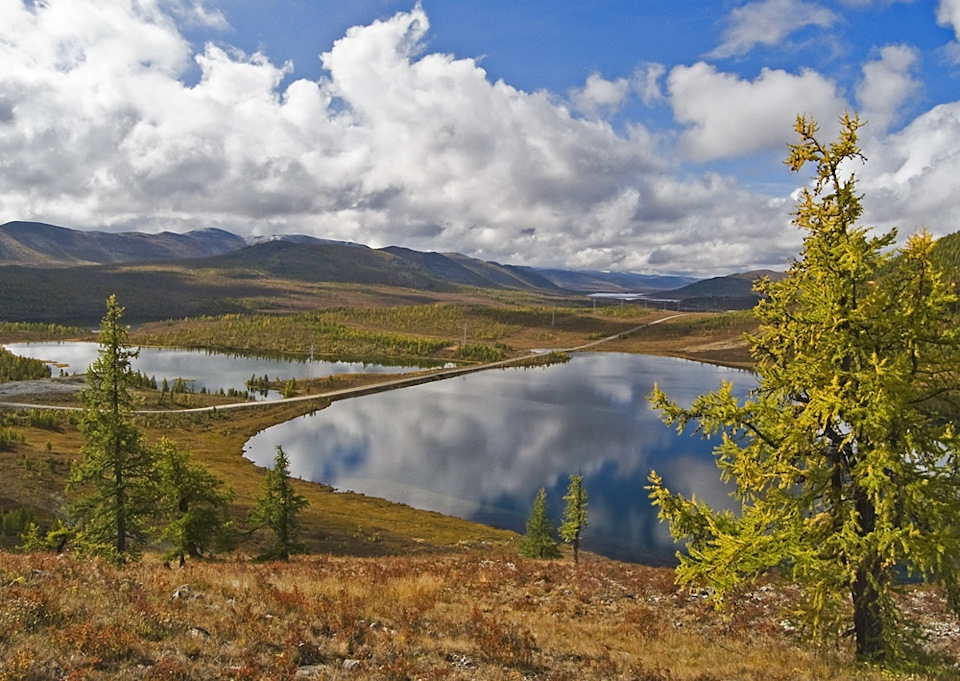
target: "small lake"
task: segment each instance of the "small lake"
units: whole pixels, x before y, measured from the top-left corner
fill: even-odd
[[[417,367],[385,366],[377,364],[334,362],[318,360],[245,356],[201,350],[142,347],[138,357],[132,361],[133,370],[141,372],[148,377],[155,377],[159,386],[165,378],[171,386],[178,377],[186,380],[191,390],[198,392],[205,387],[208,392],[232,389],[246,391],[245,382],[255,375],[284,380],[318,378],[330,375],[350,373],[400,373],[413,370]],[[96,342],[46,342],[42,343],[16,343],[4,344],[5,348],[16,355],[38,359],[58,365],[53,368],[53,375],[57,375],[60,368],[67,374],[82,374],[97,359],[99,346]],[[265,396],[269,399],[279,398],[281,394],[271,391]]]
[[[559,520],[569,474],[581,472],[589,497],[589,525],[582,540],[585,548],[620,559],[652,563],[673,563],[676,546],[658,519],[644,488],[650,469],[656,469],[671,489],[721,507],[733,507],[728,488],[721,483],[711,454],[714,442],[683,434],[665,426],[646,401],[656,381],[676,401],[688,404],[697,394],[717,388],[724,379],[733,381],[740,396],[756,384],[750,372],[670,358],[610,353],[576,353],[569,363],[544,368],[495,370],[333,403],[329,408],[267,429],[247,442],[244,455],[259,465],[271,466],[277,444],[289,454],[294,476],[435,511],[523,532],[535,492],[546,486],[552,515]]]

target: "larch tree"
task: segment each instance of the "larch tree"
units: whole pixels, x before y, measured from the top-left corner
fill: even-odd
[[[583,475],[570,475],[567,493],[563,498],[566,503],[560,528],[560,534],[564,542],[573,545],[573,560],[576,565],[579,561],[579,551],[581,534],[587,525],[587,512],[588,500],[586,491],[583,485]]]
[[[80,460],[72,467],[67,488],[82,493],[71,506],[71,516],[74,523],[78,548],[89,552],[110,555],[118,560],[124,560],[146,541],[146,521],[155,511],[154,459],[152,450],[145,446],[142,433],[132,420],[136,402],[131,390],[135,375],[130,364],[140,351],[129,347],[127,329],[122,323],[123,309],[112,294],[106,303],[107,310],[100,326],[98,359],[87,369],[85,389],[80,393],[84,408],[79,428],[83,439]]]
[[[951,610],[960,613],[960,484],[957,431],[951,417],[960,405],[960,359],[954,294],[931,256],[932,238],[924,232],[912,236],[898,253],[891,252],[896,232],[875,235],[857,224],[862,210],[851,167],[863,161],[858,144],[859,117],[846,115],[837,142],[821,144],[814,121],[797,118],[798,143],[791,146],[787,163],[794,172],[809,163],[816,167],[813,185],[801,193],[794,221],[805,233],[802,253],[781,282],[760,284],[764,297],[755,310],[761,324],[757,335],[749,337],[759,384],[742,403],[732,395],[730,383],[682,408],[656,388],[651,399],[667,421],[682,430],[691,423],[704,435],[722,434],[715,455],[722,479],[734,482],[740,513],[718,512],[701,503],[669,492],[655,471],[650,476],[650,494],[675,538],[687,540],[677,573],[681,582],[704,581],[715,587],[716,599],[774,567],[801,585],[803,619],[811,633],[840,635],[852,626],[859,660],[887,662],[909,653],[916,639],[895,599],[900,572],[945,586]]]
[[[264,479],[262,493],[256,500],[256,506],[249,520],[257,528],[266,527],[274,534],[274,546],[267,552],[267,556],[288,561],[290,554],[302,549],[298,541],[301,526],[298,516],[309,503],[307,499],[294,490],[290,469],[289,457],[278,444],[273,467],[267,472]]]
[[[189,452],[178,449],[175,443],[163,437],[156,447],[156,466],[159,497],[159,519],[162,523],[158,539],[169,546],[165,556],[167,560],[177,558],[182,568],[187,556],[195,558],[212,549],[220,550],[230,548],[233,539],[232,524],[229,517],[228,506],[235,496],[222,480],[191,460]]]
[[[551,558],[559,558],[561,554],[557,544],[557,533],[555,525],[548,515],[545,488],[540,488],[535,496],[531,512],[526,524],[526,532],[519,545],[519,553],[521,557],[546,559]]]

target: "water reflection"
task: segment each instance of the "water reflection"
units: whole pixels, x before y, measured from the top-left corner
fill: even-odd
[[[336,403],[323,411],[267,429],[246,443],[246,456],[260,465],[270,465],[278,443],[289,453],[295,476],[428,509],[522,531],[534,493],[546,485],[554,517],[559,517],[568,474],[582,472],[590,498],[589,525],[584,541],[586,548],[624,559],[654,562],[671,561],[675,548],[665,527],[659,523],[643,488],[650,469],[655,467],[672,489],[721,506],[730,506],[728,492],[720,482],[711,454],[713,444],[696,436],[680,436],[662,424],[646,401],[655,380],[672,397],[685,403],[724,380],[733,380],[742,393],[755,383],[751,373],[669,358],[606,353],[578,355],[568,364],[546,368],[497,370]]]
[[[132,361],[133,370],[157,379],[158,385],[166,378],[169,384],[178,378],[189,380],[188,387],[197,392],[204,388],[209,392],[215,392],[221,388],[245,391],[244,383],[253,376],[284,380],[314,378],[347,373],[400,373],[412,369],[408,367],[360,363],[332,362],[317,360],[266,358],[234,355],[202,350],[145,347],[140,349],[139,357]],[[85,373],[89,365],[96,361],[99,345],[92,342],[49,342],[45,343],[12,343],[3,345],[13,354],[54,363],[63,367],[66,373]],[[271,398],[279,397],[279,393],[273,392],[266,395]]]

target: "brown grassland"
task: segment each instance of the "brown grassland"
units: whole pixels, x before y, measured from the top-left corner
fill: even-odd
[[[436,556],[367,558],[326,556],[298,557],[288,563],[196,562],[181,570],[165,568],[152,559],[119,568],[109,563],[43,555],[0,554],[1,679],[219,679],[242,680],[311,678],[334,679],[634,679],[646,681],[754,679],[758,681],[830,679],[955,678],[949,674],[897,674],[853,665],[847,641],[816,646],[800,643],[778,610],[794,597],[790,587],[761,585],[742,595],[735,610],[718,615],[699,593],[676,589],[670,569],[593,560],[580,564],[513,559],[500,550],[471,548]],[[936,627],[942,618],[942,602],[922,591],[911,598]],[[941,633],[934,643],[946,653],[957,654],[957,641]]]
[[[958,628],[948,619],[941,594],[921,587],[907,587],[901,597],[930,633],[931,666],[895,672],[857,666],[847,637],[816,645],[802,640],[789,621],[794,589],[774,581],[754,585],[719,613],[698,593],[675,587],[672,569],[626,564],[590,556],[576,568],[568,560],[548,562],[516,559],[517,534],[299,480],[296,487],[311,503],[303,514],[305,554],[287,563],[264,563],[253,560],[269,539],[259,532],[244,533],[238,552],[215,559],[190,561],[185,569],[169,568],[149,550],[142,561],[122,566],[49,554],[18,554],[16,537],[0,536],[0,681],[19,679],[621,679],[653,680],[960,678]],[[434,302],[393,290],[387,300],[366,289],[329,295],[327,302],[344,307],[340,321],[352,328],[441,338],[454,347],[468,324],[469,342],[499,343],[514,354],[541,347],[572,347],[627,331],[670,314],[629,305],[597,310],[524,300],[464,297],[442,301],[454,307],[432,322],[392,319],[379,311],[400,303],[431,306]],[[156,391],[142,391],[144,409],[167,411],[137,417],[149,445],[169,436],[237,492],[230,512],[241,528],[262,483],[263,471],[242,457],[243,442],[263,428],[327,406],[326,398],[204,413],[177,413],[174,409],[236,401],[222,396],[185,394],[159,404]],[[25,507],[44,525],[65,508],[64,483],[81,442],[68,412],[50,412],[31,422],[23,410],[0,409],[0,423],[22,438],[0,454],[0,512]],[[752,326],[749,314],[687,315],[604,343],[598,350],[670,355],[739,366],[750,365],[741,334]],[[209,322],[187,319],[143,326],[132,338],[135,343],[159,342],[163,333],[186,338]],[[342,376],[297,383],[298,396],[383,379],[376,376]],[[15,401],[76,406],[74,392],[19,395]],[[305,311],[309,304],[298,300],[286,313]],[[0,340],[25,340],[30,335],[20,332]]]

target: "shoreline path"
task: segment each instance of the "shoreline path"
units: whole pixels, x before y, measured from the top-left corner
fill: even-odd
[[[331,402],[371,394],[432,382],[492,369],[505,367],[529,360],[532,355],[523,356],[477,365],[444,369],[439,369],[431,373],[397,378],[365,386],[333,390],[325,392],[267,401],[249,401],[219,405],[171,410],[137,410],[137,414],[197,413],[259,407],[310,400],[327,399]],[[630,335],[654,325],[686,315],[678,314],[662,318],[607,337],[570,348],[554,349],[553,351],[570,353],[583,351],[598,345]],[[5,400],[0,391],[0,407],[26,409],[42,409],[72,411],[81,410],[83,407],[11,402]],[[18,381],[25,389],[15,391],[11,394],[27,394],[31,386],[50,385],[50,381]]]

